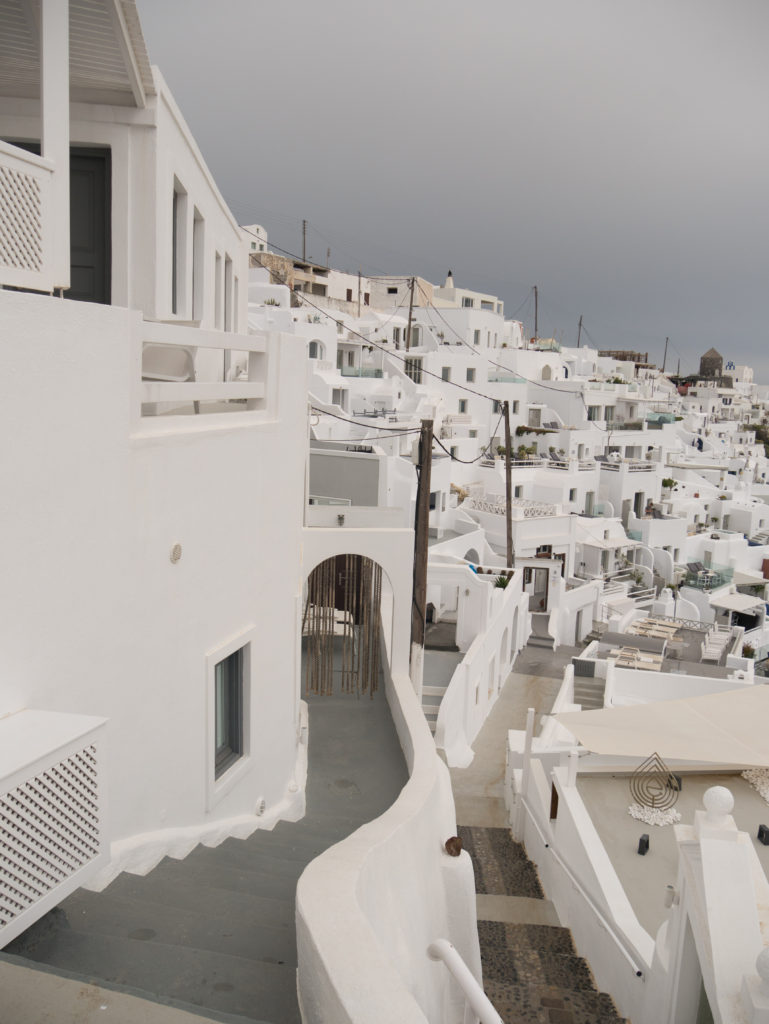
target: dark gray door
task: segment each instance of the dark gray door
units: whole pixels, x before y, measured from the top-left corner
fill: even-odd
[[[111,199],[110,178],[111,162],[109,149],[78,148],[71,149],[70,173],[71,287],[65,294],[68,298],[109,304],[111,300],[111,256],[110,207]]]

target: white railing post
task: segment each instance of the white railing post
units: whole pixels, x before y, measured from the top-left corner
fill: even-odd
[[[462,990],[466,1000],[464,1024],[503,1024],[502,1019],[486,995],[481,986],[453,945],[447,939],[437,939],[428,946],[427,953],[431,960],[443,962]]]
[[[41,56],[40,64],[41,126],[41,155],[53,162],[51,215],[44,227],[44,235],[52,230],[52,257],[53,285],[57,288],[68,288],[70,284],[70,215],[69,148],[70,144],[69,87],[69,0],[42,0],[40,28]]]

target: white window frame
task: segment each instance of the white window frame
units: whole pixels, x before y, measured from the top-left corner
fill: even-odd
[[[210,812],[251,770],[251,709],[253,646],[256,639],[256,627],[251,627],[206,654],[206,778],[207,782],[206,809]],[[216,779],[215,773],[216,742],[216,666],[239,649],[243,649],[242,666],[242,749],[240,757]]]

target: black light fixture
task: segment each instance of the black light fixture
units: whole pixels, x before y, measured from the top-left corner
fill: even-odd
[[[637,853],[640,855],[644,855],[648,852],[649,848],[649,835],[645,833],[640,836]]]

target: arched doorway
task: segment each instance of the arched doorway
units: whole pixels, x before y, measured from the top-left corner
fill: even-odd
[[[310,340],[308,348],[308,354],[310,359],[324,359],[325,355],[325,351],[323,343],[318,340]]]
[[[542,369],[541,374],[541,380],[552,380],[552,370],[549,364],[545,364]]]
[[[315,567],[308,577],[301,632],[306,641],[306,653],[303,676],[306,693],[320,696],[331,695],[336,692],[374,695],[378,687],[382,651],[380,642],[383,578],[381,566],[368,557],[347,553],[328,558]]]
[[[479,557],[478,553],[475,548],[471,548],[464,554],[464,559],[469,562],[476,565],[479,563]]]

